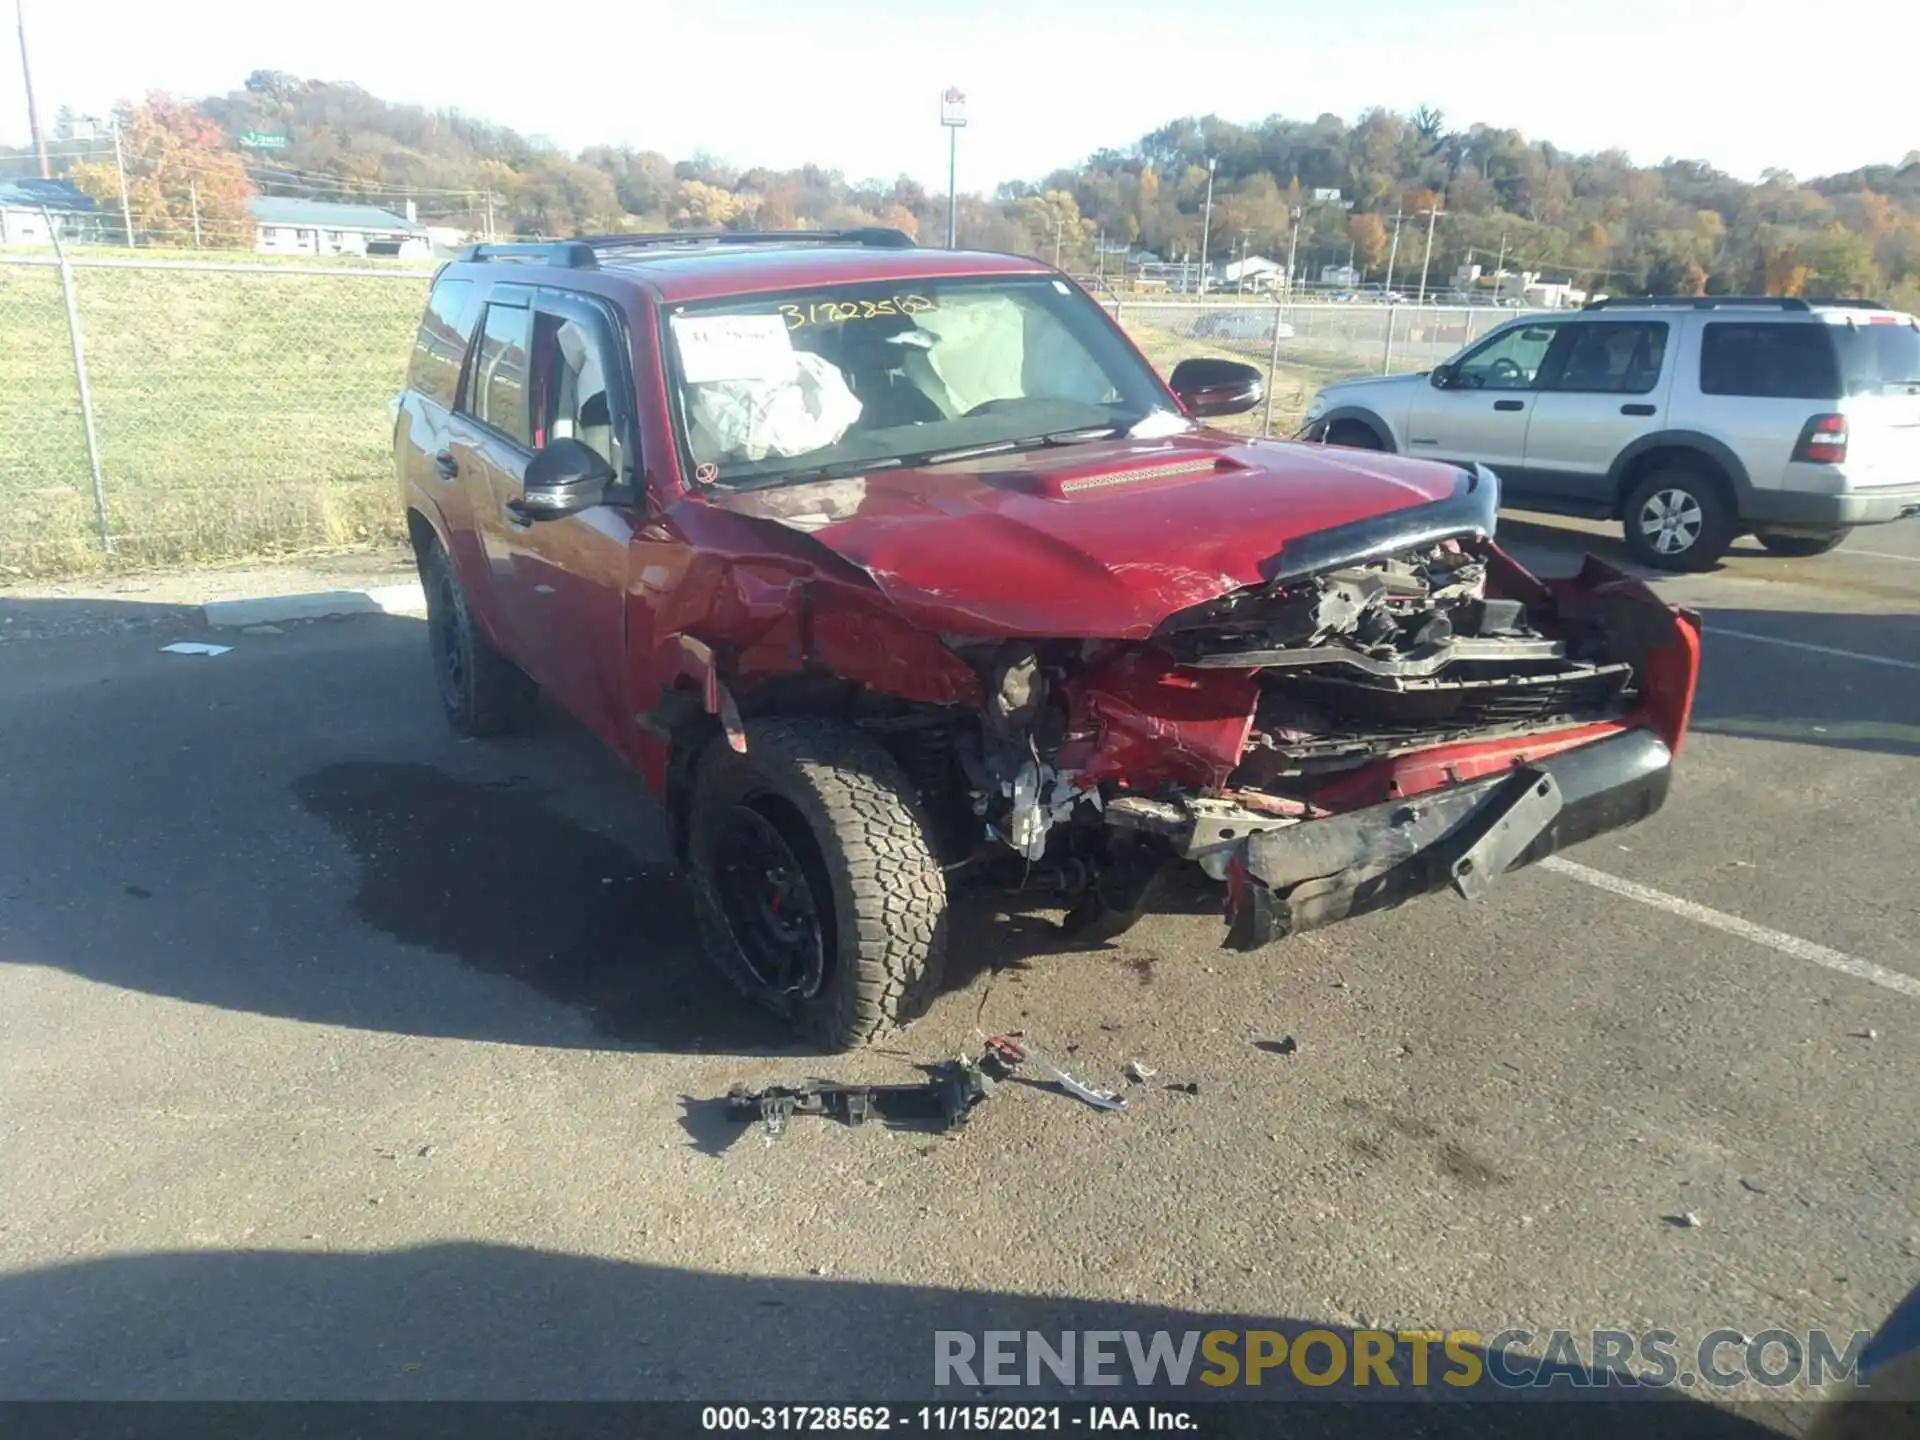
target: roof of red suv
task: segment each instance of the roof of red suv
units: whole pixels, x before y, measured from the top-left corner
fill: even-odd
[[[1031,258],[989,252],[959,251],[913,246],[890,247],[809,243],[701,244],[699,236],[690,236],[688,245],[651,244],[627,250],[595,241],[596,270],[602,275],[624,275],[639,280],[666,302],[675,303],[774,290],[871,281],[907,283],[917,279],[994,274],[1051,274],[1050,268]],[[523,253],[513,259],[533,258]]]

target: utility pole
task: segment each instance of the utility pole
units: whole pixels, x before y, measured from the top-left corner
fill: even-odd
[[[1508,237],[1504,230],[1501,236],[1499,255],[1494,277],[1494,298],[1497,303],[1501,297],[1501,278],[1504,268],[1504,258],[1506,253]]]
[[[24,19],[23,0],[16,0],[17,30],[30,132],[37,159],[39,176],[42,180],[51,179],[49,159],[44,137],[39,121],[33,90]]]
[[[1393,217],[1394,225],[1384,284],[1385,292],[1392,293],[1392,279],[1396,261],[1402,221],[1407,217],[1397,209]]]
[[[1208,278],[1208,252],[1212,201],[1217,157],[1209,156],[1207,160],[1208,178],[1203,224],[1203,233],[1200,257],[1199,294],[1205,296]]]
[[[1293,299],[1294,281],[1294,269],[1299,233],[1299,222],[1303,213],[1299,207],[1295,207],[1290,210],[1290,228],[1289,255],[1285,290],[1289,301]]]
[[[1438,217],[1445,213],[1437,203],[1425,212],[1429,222],[1419,290],[1419,304],[1426,304],[1428,269],[1430,262],[1435,226]]]
[[[486,206],[486,235],[489,242],[495,240],[494,201],[494,195],[489,189],[485,194]]]
[[[111,120],[111,125],[123,220],[125,244],[131,249],[135,243],[132,225],[119,117],[116,113]]]
[[[202,248],[202,235],[200,218],[197,201],[197,182],[190,176],[189,183],[189,193],[195,249]]]

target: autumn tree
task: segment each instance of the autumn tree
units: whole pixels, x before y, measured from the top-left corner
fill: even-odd
[[[1389,240],[1386,225],[1379,215],[1372,213],[1354,213],[1349,220],[1349,233],[1356,264],[1364,271],[1369,271],[1382,263],[1387,253]]]
[[[256,235],[247,202],[254,192],[240,155],[226,147],[223,131],[196,106],[157,91],[138,104],[126,103],[117,108],[126,173],[127,206],[136,232],[164,244],[201,244],[222,248],[251,248]],[[110,215],[119,213],[120,183],[115,165],[110,160],[77,165],[68,178]]]

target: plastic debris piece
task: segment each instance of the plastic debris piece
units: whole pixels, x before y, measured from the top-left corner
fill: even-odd
[[[1700,1228],[1703,1223],[1701,1217],[1694,1212],[1686,1211],[1664,1217],[1668,1223],[1676,1228]]]
[[[201,642],[175,642],[160,648],[162,652],[182,655],[215,657],[229,652],[232,647]]]
[[[1198,1082],[1188,1081],[1186,1082],[1171,1082],[1164,1086],[1166,1090],[1191,1096],[1196,1096],[1201,1092]]]
[[[988,1039],[989,1049],[1015,1063],[1026,1061],[1047,1072],[1064,1091],[1094,1107],[1107,1110],[1124,1110],[1127,1106],[1127,1099],[1114,1092],[1102,1089],[1078,1078],[1023,1040],[1015,1041],[1003,1035]]]
[[[1132,1081],[1138,1083],[1152,1078],[1158,1072],[1153,1068],[1145,1065],[1136,1059],[1129,1062],[1127,1069],[1128,1078]]]

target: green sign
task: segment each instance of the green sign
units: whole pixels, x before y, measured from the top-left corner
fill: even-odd
[[[258,132],[244,132],[237,137],[239,145],[246,148],[263,149],[280,149],[286,147],[288,140],[287,135]]]

